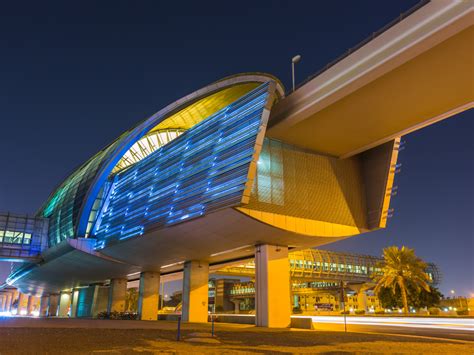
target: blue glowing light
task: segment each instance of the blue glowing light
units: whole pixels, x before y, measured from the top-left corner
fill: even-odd
[[[262,123],[262,114],[269,98],[268,82],[245,95],[233,103],[204,120],[134,165],[116,175],[109,195],[105,200],[96,225],[97,248],[103,248],[111,243],[142,235],[149,226],[162,227],[191,220],[218,209],[240,205],[247,180],[250,164],[254,156],[256,140]]]

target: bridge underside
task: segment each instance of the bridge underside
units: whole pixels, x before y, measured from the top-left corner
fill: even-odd
[[[356,82],[348,85],[336,95],[335,102],[331,103],[314,100],[311,107],[305,107],[305,95],[309,95],[311,82],[302,87],[277,106],[270,120],[268,136],[314,151],[344,158],[361,152],[446,118],[473,107],[474,97],[473,79],[474,45],[474,26],[471,26],[374,80],[355,90]],[[428,46],[431,39],[427,39],[421,46]],[[396,65],[392,63],[384,63],[383,66]],[[296,104],[296,100],[301,100],[301,104]],[[375,77],[376,72],[369,75]]]
[[[67,241],[69,250],[33,268],[16,281],[15,285],[23,292],[31,294],[56,293],[61,290],[103,282],[113,278],[125,278],[129,275],[151,270],[159,271],[163,274],[175,272],[182,269],[185,260],[197,260],[208,261],[210,265],[221,263],[231,260],[253,257],[256,244],[269,244],[288,245],[295,248],[304,248],[327,244],[347,237],[318,237],[304,236],[279,229],[255,220],[232,208],[228,208],[185,223],[147,233],[140,237],[128,240],[93,253],[85,248],[75,245],[74,241]]]

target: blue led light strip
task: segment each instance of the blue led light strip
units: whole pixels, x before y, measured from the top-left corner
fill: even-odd
[[[255,151],[256,140],[262,121],[262,115],[267,102],[272,96],[269,92],[269,83],[265,83],[201,122],[139,162],[115,176],[114,184],[99,216],[95,234],[98,240],[96,248],[102,248],[119,241],[141,235],[149,228],[164,227],[192,219],[221,208],[237,206],[241,203],[252,157]]]

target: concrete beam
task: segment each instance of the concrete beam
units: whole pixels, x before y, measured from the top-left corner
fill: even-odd
[[[256,293],[256,326],[269,327],[281,328],[288,327],[291,322],[290,280],[288,254],[288,248],[283,246],[267,245],[258,245],[256,249],[255,257],[256,275],[255,289]]]
[[[202,261],[188,261],[184,263],[183,282],[183,289],[182,312],[182,320],[186,322],[208,322],[208,290],[209,268],[209,263]]]
[[[157,320],[158,314],[159,298],[160,276],[160,272],[142,272],[140,275],[138,309],[139,320]]]

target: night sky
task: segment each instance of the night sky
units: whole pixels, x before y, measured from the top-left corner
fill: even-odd
[[[0,210],[22,213],[34,213],[58,183],[76,167],[124,131],[173,101],[222,77],[241,72],[259,71],[274,74],[290,87],[290,60],[293,55],[301,54],[303,58],[297,69],[297,79],[301,81],[414,5],[417,1],[215,1],[113,1],[17,1],[3,2],[0,8],[0,145],[1,156],[0,193]],[[387,229],[363,235],[330,245],[327,249],[379,255],[383,247],[390,245],[405,245],[415,248],[418,256],[438,264],[443,274],[442,293],[454,289],[458,295],[473,293],[473,214],[473,125],[474,111],[472,110],[405,137],[406,148],[399,156],[403,171],[395,179],[400,192],[391,202],[395,211]],[[0,263],[0,279],[10,266]]]

